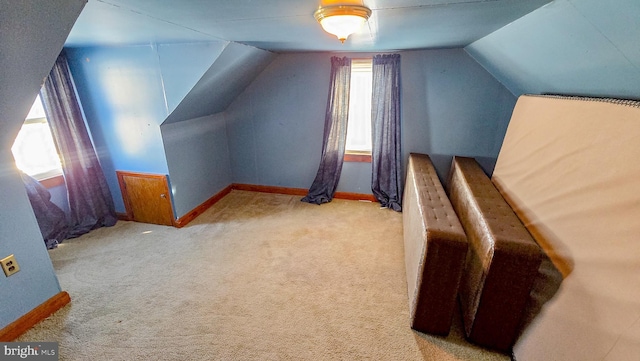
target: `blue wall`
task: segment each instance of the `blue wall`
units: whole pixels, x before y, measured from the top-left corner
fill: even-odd
[[[597,0],[556,0],[473,43],[465,48],[473,57],[509,88],[512,93],[518,96],[527,93],[533,94],[550,93],[640,99],[640,49],[638,38],[640,34],[640,0],[617,0],[613,2]]]
[[[117,47],[67,48],[70,66],[89,127],[118,212],[125,211],[115,171],[119,170],[158,174],[168,174],[168,169],[160,125],[200,78],[220,53],[225,43],[210,43]]]
[[[208,115],[224,109],[276,55],[253,47],[225,42],[210,42],[206,43],[172,44],[120,47],[71,48],[67,50],[72,71],[89,126],[116,205],[116,211],[125,212],[115,170],[160,174],[169,174],[176,216],[182,216],[230,183],[229,159],[223,118],[213,121]],[[174,122],[181,122],[180,126],[168,126]]]
[[[259,62],[251,69],[264,69],[247,88],[233,90],[241,93],[224,112],[175,123],[164,121],[173,108],[183,107],[192,100],[190,86],[206,85],[212,89],[229,85],[207,80],[207,75],[220,66],[232,73],[244,72],[245,67],[216,65],[229,45],[189,44],[108,48],[83,48],[69,49],[71,67],[92,133],[119,212],[125,212],[115,174],[116,169],[170,175],[176,217],[182,216],[232,182],[287,187],[308,188],[315,176],[320,155],[330,67],[330,53],[299,53],[275,55],[255,49]],[[403,156],[406,162],[409,152],[431,153],[441,178],[445,176],[453,154],[477,157],[487,172],[491,174],[516,99],[462,49],[402,52]],[[338,192],[370,193],[371,167],[369,163],[348,163],[344,165]],[[192,56],[208,58],[212,65],[207,69],[205,60],[193,61]],[[245,46],[240,47],[241,60],[245,59]],[[184,62],[178,54],[191,54]],[[371,54],[351,54],[353,58]],[[225,74],[224,79],[235,75]]]
[[[231,172],[224,115],[221,113],[213,115],[176,123],[166,124],[161,127],[171,180],[174,203],[174,209],[177,217],[181,217],[232,183]]]
[[[10,149],[29,109],[61,49],[71,27],[84,5],[85,1],[54,0],[46,1],[23,0],[3,2],[0,14],[0,48],[2,52],[0,59],[0,128],[0,201],[0,259],[13,253],[22,270],[8,278],[0,275],[0,329],[5,327],[61,291],[36,220]]]
[[[449,170],[452,156],[457,155],[475,157],[488,175],[492,173],[511,115],[516,99],[510,92],[461,49],[431,50],[402,52],[402,69],[403,151],[405,163],[410,152],[425,153],[430,155],[441,179],[445,179]]]
[[[236,100],[226,112],[233,182],[288,187],[308,188],[315,177],[320,156],[330,68],[330,54],[322,53],[281,54]],[[431,154],[439,174],[445,178],[453,155],[476,156],[487,173],[492,172],[516,98],[462,49],[401,52],[402,62],[403,156],[405,163],[409,152],[419,152]],[[338,191],[361,193],[370,193],[371,168],[369,163],[345,163]],[[350,54],[355,57],[364,55]]]
[[[306,188],[310,186],[317,170],[322,143],[325,110],[329,84],[328,79],[330,69],[329,54],[280,54],[230,106],[226,113],[233,180],[237,183]]]
[[[67,50],[71,70],[100,161],[104,171],[118,212],[125,212],[115,170],[133,171],[160,174],[167,174],[167,169],[159,125],[163,121],[167,114],[159,64],[155,46],[139,46],[120,48],[72,48]]]
[[[50,201],[56,205],[64,211],[68,216],[70,213],[66,184],[56,186],[47,189],[51,196]]]

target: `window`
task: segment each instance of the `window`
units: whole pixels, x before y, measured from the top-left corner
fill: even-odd
[[[349,116],[347,132],[345,161],[353,161],[370,162],[371,158],[372,141],[371,130],[371,110],[372,88],[372,59],[353,59],[352,64],[350,85],[349,106]]]
[[[25,173],[39,180],[55,177],[62,174],[60,158],[57,152],[46,117],[40,97],[38,96],[35,101],[11,148],[17,167]]]

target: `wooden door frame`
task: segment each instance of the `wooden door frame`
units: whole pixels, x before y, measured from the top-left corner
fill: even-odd
[[[165,187],[166,193],[169,198],[169,203],[171,211],[171,222],[173,227],[177,227],[176,224],[176,220],[174,215],[173,200],[170,190],[168,182],[168,176],[166,175],[137,172],[124,171],[116,170],[119,185],[125,208],[126,216],[128,220],[133,220],[134,218],[133,212],[129,197],[126,188],[124,180],[125,176],[141,177],[145,178],[162,179]]]

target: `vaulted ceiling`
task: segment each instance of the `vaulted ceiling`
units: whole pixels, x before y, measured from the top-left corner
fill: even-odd
[[[391,0],[181,0],[89,0],[73,28],[65,47],[138,45],[156,43],[231,42],[275,52],[331,51],[364,52],[443,48],[463,48],[516,96],[526,93],[556,93],[640,99],[640,0]],[[342,44],[333,36],[324,32],[314,18],[313,13],[319,6],[337,3],[363,4],[372,9],[372,16],[364,27]]]

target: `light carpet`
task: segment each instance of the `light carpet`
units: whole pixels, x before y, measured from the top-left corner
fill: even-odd
[[[467,343],[462,336],[460,317],[456,314],[452,333],[446,338],[423,334],[410,329],[404,265],[401,214],[379,207],[378,203],[338,200],[320,206],[303,203],[298,196],[233,191],[183,229],[130,222],[119,222],[114,227],[98,229],[79,238],[67,241],[49,252],[62,288],[73,298],[70,304],[20,337],[17,341],[59,341],[61,360],[465,360],[510,360],[507,356],[487,351]]]

